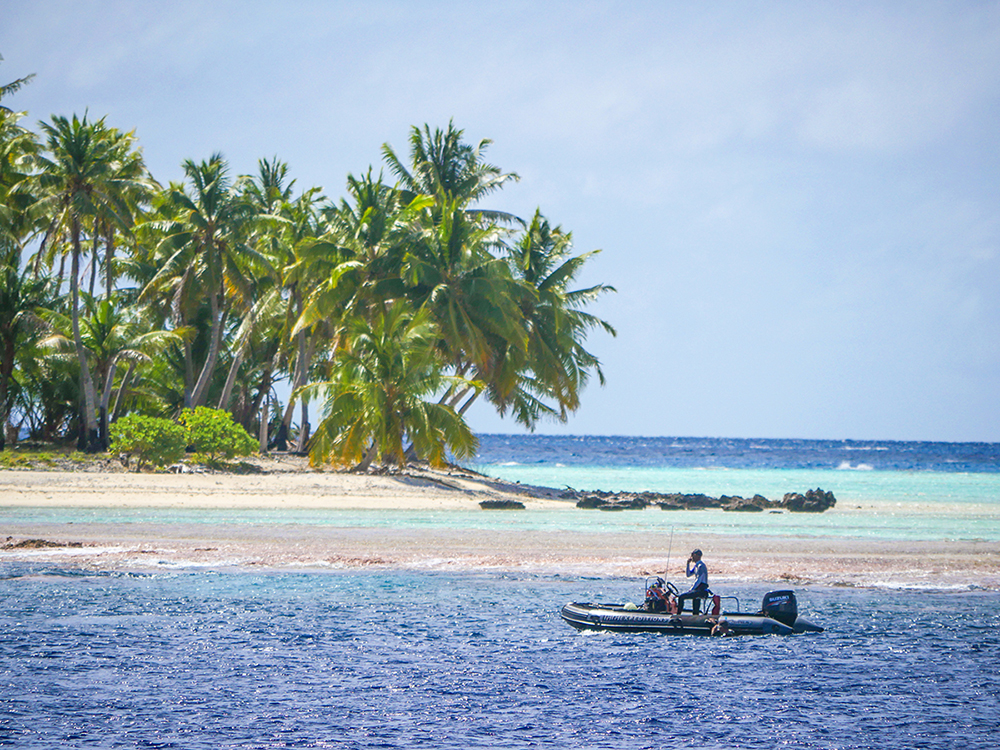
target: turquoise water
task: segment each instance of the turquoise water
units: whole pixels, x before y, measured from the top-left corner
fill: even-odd
[[[465,511],[242,509],[238,510],[140,508],[47,508],[13,507],[0,508],[0,524],[52,523],[57,524],[152,524],[170,526],[201,524],[228,526],[323,526],[346,528],[419,529],[521,529],[527,531],[570,531],[600,533],[703,533],[760,536],[786,536],[913,540],[973,540],[1000,541],[1000,508],[974,503],[917,503],[854,508],[838,500],[838,507],[823,514],[728,513],[720,510],[679,511],[670,512],[653,509],[612,513],[572,508],[511,513],[487,513],[476,508]]]
[[[802,492],[817,487],[835,492],[837,507],[822,514],[728,513],[718,510],[664,512],[656,508],[618,513],[576,510],[568,500],[565,510],[536,510],[526,513],[484,513],[474,506],[467,511],[246,509],[66,508],[0,507],[0,523],[59,523],[268,525],[297,524],[351,528],[453,528],[460,529],[521,528],[526,530],[603,532],[686,532],[765,536],[850,537],[867,539],[1000,541],[1000,473],[768,468],[672,468],[501,463],[474,467],[488,475],[532,485],[627,491],[686,492],[751,496],[758,493],[775,500],[792,491]]]
[[[742,441],[717,439],[629,438],[552,438],[540,436],[486,436],[480,459],[470,467],[487,475],[528,485],[589,490],[752,496],[756,493],[777,501],[787,493],[819,488],[834,492],[838,506],[820,515],[786,514],[738,514],[719,511],[641,512],[637,517],[611,521],[587,519],[586,524],[620,523],[729,534],[824,536],[911,540],[1000,540],[1000,452],[995,444],[898,443],[877,444],[849,444],[845,441]]]
[[[678,532],[915,540],[1000,540],[1000,474],[949,474],[925,472],[864,472],[781,470],[638,470],[567,467],[488,466],[493,475],[528,484],[588,488],[651,489],[655,491],[704,492],[709,495],[758,493],[778,499],[786,492],[821,487],[835,492],[838,506],[822,514],[729,513],[719,510],[666,512],[655,508],[617,513],[576,510],[569,501],[563,510],[535,510],[525,513],[484,513],[474,506],[467,511],[366,510],[245,510],[133,508],[56,508],[0,507],[0,523],[206,524],[227,525],[308,525],[347,528],[446,528],[467,529],[513,528],[548,531],[569,530],[588,532]]]

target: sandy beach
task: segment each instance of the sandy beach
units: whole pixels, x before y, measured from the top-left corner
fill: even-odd
[[[14,520],[0,527],[0,561],[41,561],[106,570],[140,570],[190,566],[213,568],[353,569],[385,567],[428,570],[508,570],[625,577],[664,572],[669,541],[657,534],[530,530],[498,521],[489,528],[395,528],[296,523],[111,523]],[[577,509],[572,502],[559,499],[557,490],[511,484],[460,471],[365,476],[309,470],[292,458],[263,465],[264,474],[137,474],[101,471],[0,471],[0,508],[75,508],[252,509],[353,510],[386,511],[420,510],[528,514],[542,510],[571,514],[597,512]],[[714,580],[866,586],[1000,589],[1000,543],[981,541],[871,541],[845,538],[795,538],[700,534],[696,537],[679,533],[672,541],[671,577],[677,579],[687,550],[696,545],[704,549]],[[480,511],[481,500],[518,499],[526,508],[518,511]]]

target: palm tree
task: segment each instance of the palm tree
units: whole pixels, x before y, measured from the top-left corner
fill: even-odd
[[[117,172],[116,177],[121,187],[121,198],[128,207],[129,217],[128,229],[138,222],[159,186],[148,174],[141,152],[138,147],[134,132],[124,133],[111,129],[109,136],[116,152]],[[94,240],[95,252],[91,262],[93,272],[98,268],[97,239],[103,240],[105,252],[103,262],[105,277],[105,298],[110,299],[115,285],[115,252],[117,234],[123,233],[127,239],[132,239],[131,232],[123,232],[114,217],[103,212],[94,218]],[[92,272],[91,294],[94,295]]]
[[[34,134],[20,126],[21,114],[0,108],[0,240],[5,252],[18,252],[18,261],[26,239],[34,231],[35,227],[30,208],[35,199],[32,190],[31,172],[38,145]]]
[[[279,339],[279,351],[288,362],[292,362],[291,383],[293,395],[307,381],[316,342],[312,334],[316,326],[293,328],[303,309],[305,296],[316,282],[316,276],[304,271],[303,254],[322,232],[318,203],[321,199],[319,187],[306,190],[298,198],[292,199],[294,180],[288,181],[288,166],[276,159],[259,161],[258,175],[246,181],[245,198],[256,210],[260,219],[255,239],[261,252],[268,258],[274,270],[270,294],[285,296],[285,316],[282,324],[272,318],[273,335]],[[287,441],[296,400],[294,396],[287,402],[275,441],[280,450],[287,449]],[[299,449],[304,450],[308,432],[308,404],[303,399]],[[270,382],[274,363],[269,363],[262,373],[264,381]],[[277,307],[272,303],[268,308],[277,312]]]
[[[528,334],[528,343],[523,361],[518,362],[519,384],[508,398],[497,403],[502,412],[509,406],[519,421],[531,428],[543,413],[565,421],[569,412],[578,409],[580,393],[593,371],[603,385],[604,379],[598,359],[583,347],[588,331],[598,328],[614,336],[617,331],[608,323],[582,309],[603,294],[615,291],[613,287],[601,284],[578,290],[567,289],[587,261],[600,251],[572,256],[572,235],[551,223],[537,210],[531,222],[517,243],[510,247],[508,259],[514,275],[523,285],[527,293],[521,299],[522,313]],[[556,401],[554,408],[539,399],[546,396]],[[508,354],[520,355],[519,350]]]
[[[326,393],[325,416],[309,445],[312,462],[331,461],[365,470],[373,459],[402,466],[406,462],[405,440],[411,440],[420,454],[436,464],[443,463],[447,450],[462,458],[474,454],[478,442],[465,422],[451,407],[428,400],[451,378],[443,378],[436,344],[440,335],[426,310],[415,313],[406,301],[398,300],[375,314],[371,321],[357,316],[351,325],[349,350],[341,350],[335,358],[332,380],[307,386],[306,390]]]
[[[447,201],[438,221],[427,215],[418,235],[403,260],[402,274],[414,303],[428,310],[442,334],[438,346],[458,377],[468,376],[486,383],[488,391],[504,394],[513,386],[509,373],[499,367],[499,353],[509,349],[523,352],[528,341],[518,303],[522,289],[512,277],[508,263],[488,252],[502,234],[495,225],[478,223],[463,209],[457,199]],[[467,390],[460,389],[447,394],[453,406]]]
[[[80,260],[84,227],[87,220],[99,216],[120,228],[127,229],[132,222],[131,208],[125,196],[137,183],[136,176],[121,171],[122,145],[116,131],[107,127],[102,119],[94,123],[74,115],[71,120],[55,115],[50,123],[40,123],[47,140],[44,154],[39,157],[40,173],[38,177],[40,196],[34,208],[51,219],[48,235],[68,234],[71,251],[70,294],[73,337],[81,375],[82,448],[90,452],[100,451],[94,383],[79,329],[79,300]]]
[[[176,343],[179,337],[176,332],[161,330],[146,330],[135,311],[127,307],[115,305],[113,300],[104,299],[98,300],[88,295],[83,296],[86,314],[80,317],[80,336],[92,364],[95,378],[101,385],[101,394],[98,408],[100,441],[106,450],[109,441],[108,428],[110,404],[119,363],[126,362],[132,367],[139,363],[152,361],[152,356],[159,353],[169,344]],[[72,351],[73,343],[68,337],[73,323],[64,315],[54,310],[46,310],[41,314],[55,332],[42,342],[42,346],[56,352]]]
[[[208,304],[208,338],[207,351],[196,380],[191,342],[184,343],[185,379],[184,407],[191,408],[204,405],[219,356],[230,299],[248,294],[254,275],[271,269],[265,258],[247,243],[254,212],[252,206],[241,198],[228,178],[228,166],[220,154],[214,154],[210,159],[197,164],[189,159],[183,163],[184,170],[191,184],[191,196],[183,186],[172,185],[167,195],[165,210],[169,217],[160,227],[165,236],[157,250],[166,258],[142,293],[141,299],[146,300],[159,294],[169,294],[176,314],[175,325],[188,326],[195,322],[197,307],[205,300]]]
[[[483,162],[483,155],[492,141],[484,138],[474,147],[461,141],[465,131],[455,128],[452,121],[445,130],[436,129],[432,132],[426,123],[422,129],[415,126],[410,129],[410,166],[406,166],[389,144],[383,144],[382,151],[384,160],[397,179],[407,201],[420,194],[434,197],[444,210],[446,201],[457,201],[461,207],[469,209],[481,222],[521,222],[513,215],[501,212],[469,208],[482,198],[502,188],[505,183],[519,180],[517,173],[503,173],[499,167]]]

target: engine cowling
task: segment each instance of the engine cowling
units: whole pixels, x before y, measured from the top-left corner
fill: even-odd
[[[768,592],[764,597],[762,604],[762,614],[786,625],[792,627],[798,617],[797,602],[794,592],[790,590]]]

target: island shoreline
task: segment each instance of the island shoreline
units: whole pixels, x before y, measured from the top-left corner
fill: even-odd
[[[138,474],[90,471],[0,471],[0,507],[8,507],[8,519],[0,528],[0,561],[123,571],[154,571],[167,569],[324,570],[398,569],[437,571],[505,571],[582,576],[637,577],[660,574],[683,584],[683,561],[690,546],[703,548],[715,582],[765,582],[794,588],[809,585],[1000,590],[1000,543],[980,540],[905,541],[849,538],[679,533],[670,541],[658,533],[533,530],[500,523],[494,528],[399,528],[380,517],[399,511],[469,511],[520,516],[537,510],[589,514],[601,511],[579,509],[557,489],[523,486],[458,469],[390,475],[368,475],[295,469],[253,474]],[[31,517],[30,509],[144,508],[233,511],[249,510],[376,511],[379,524],[346,526],[294,522],[294,512],[274,527],[265,523],[50,522]],[[524,503],[525,511],[480,511],[480,501],[508,499]]]

